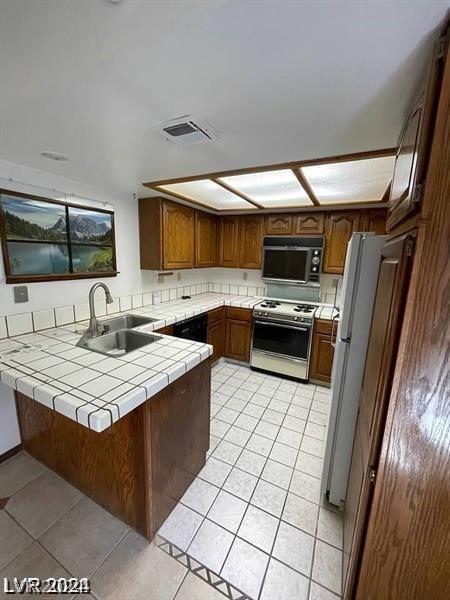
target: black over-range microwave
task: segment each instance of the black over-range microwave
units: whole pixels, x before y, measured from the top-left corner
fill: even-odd
[[[306,285],[316,287],[320,286],[320,276],[324,244],[324,237],[265,237],[263,247],[262,279],[272,282]]]

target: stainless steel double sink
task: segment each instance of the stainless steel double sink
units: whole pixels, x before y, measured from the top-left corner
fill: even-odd
[[[160,336],[135,330],[134,328],[139,327],[157,321],[157,319],[130,314],[126,314],[106,320],[99,321],[99,334],[96,336],[89,336],[84,335],[77,344],[77,346],[88,350],[112,357],[124,355],[132,351],[148,345],[160,339]]]

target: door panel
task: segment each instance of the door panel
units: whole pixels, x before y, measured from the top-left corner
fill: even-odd
[[[327,214],[325,221],[325,253],[323,267],[323,272],[328,273],[343,274],[347,245],[353,233],[359,230],[359,223],[360,215],[358,210],[346,213],[342,212],[335,212]]]
[[[411,254],[413,240],[412,236],[405,236],[399,240],[387,243],[383,249],[382,254],[370,334],[351,464],[344,515],[344,557],[343,566],[344,598],[352,599],[358,575],[359,561],[364,542],[367,522],[372,501],[373,485],[370,479],[371,468],[377,469],[380,443],[384,428],[385,416],[397,352],[398,337],[404,309],[404,303],[409,282]]]
[[[263,216],[257,215],[245,215],[240,218],[240,260],[239,264],[240,268],[257,269],[261,268],[263,240],[263,232],[264,220]]]
[[[173,203],[168,201],[164,201],[163,206],[163,232],[164,254],[163,267],[166,269],[194,268],[195,226],[195,213],[192,208],[179,204]]]
[[[229,217],[221,217],[219,225],[219,265],[223,267],[235,268],[239,266],[239,235],[238,226],[239,222],[237,216],[231,216]]]
[[[268,215],[266,219],[266,235],[288,235],[292,234],[293,222],[293,215],[289,214],[282,214],[278,215]]]
[[[216,265],[216,256],[217,248],[216,233],[217,225],[216,218],[212,215],[197,210],[196,215],[196,267],[211,267]]]
[[[249,361],[250,350],[251,322],[242,321],[228,318],[226,319],[225,346],[225,356],[237,360],[245,362]]]

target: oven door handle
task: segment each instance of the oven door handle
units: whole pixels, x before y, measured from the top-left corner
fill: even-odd
[[[273,327],[277,327],[287,329],[291,329],[303,332],[309,332],[311,327],[307,327],[301,326],[302,327],[286,325],[277,323],[273,323],[265,321],[255,320],[255,324],[265,325]]]

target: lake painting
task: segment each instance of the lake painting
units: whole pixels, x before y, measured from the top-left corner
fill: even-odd
[[[4,217],[4,233],[6,237],[9,259],[9,271],[11,276],[38,275],[52,275],[74,273],[96,273],[114,271],[113,220],[112,214],[68,205],[64,205],[51,201],[47,202],[32,198],[15,196],[4,193],[0,197],[0,204]]]
[[[8,251],[11,275],[31,275],[54,274],[64,274],[70,272],[68,249],[66,245],[60,244],[23,243],[19,242],[8,242]]]

